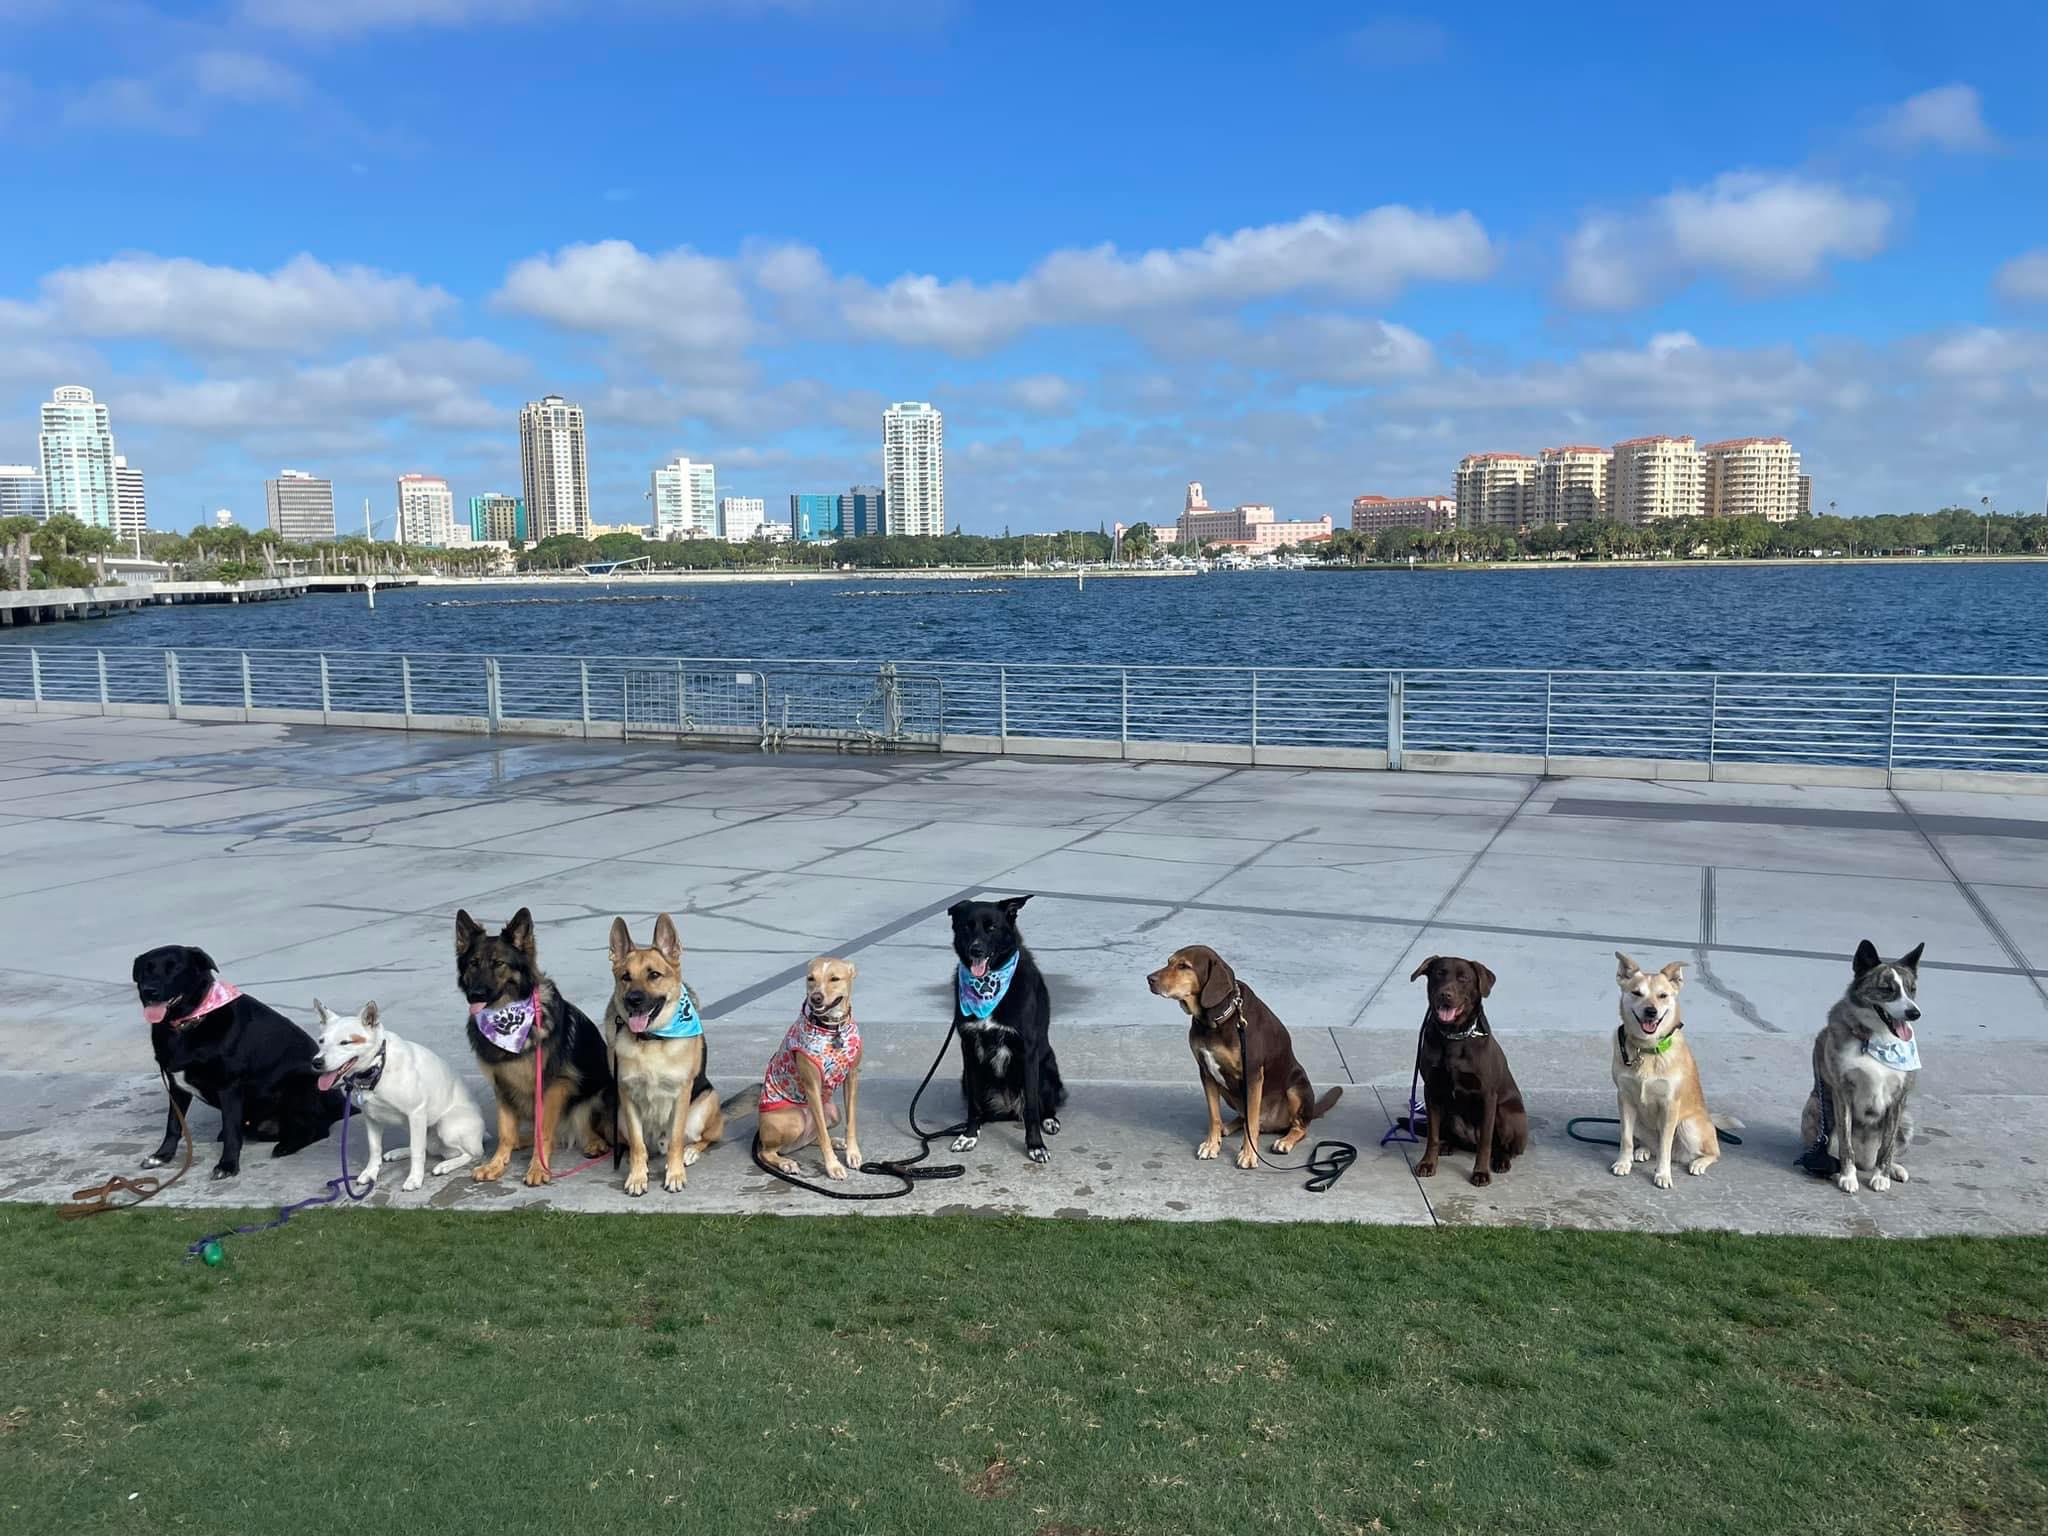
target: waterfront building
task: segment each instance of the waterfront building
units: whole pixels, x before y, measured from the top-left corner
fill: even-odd
[[[1813,485],[1811,475],[1801,474],[1798,479],[1797,512],[1798,517],[1812,517],[1812,493]]]
[[[588,537],[590,525],[587,455],[583,409],[554,394],[524,406],[519,419],[524,500],[532,536],[536,540],[561,535]]]
[[[1201,482],[1190,482],[1183,510],[1176,523],[1176,542],[1201,546],[1216,544],[1253,544],[1257,543],[1256,527],[1275,522],[1274,508],[1264,504],[1243,504],[1227,509],[1212,508],[1207,502]]]
[[[790,520],[797,542],[811,542],[836,539],[841,536],[842,527],[839,514],[841,497],[830,494],[794,493],[790,496]]]
[[[335,539],[336,529],[331,481],[297,470],[283,469],[277,478],[265,482],[267,525],[287,543],[300,543]],[[232,526],[233,517],[224,510],[216,515],[217,527]],[[224,514],[229,521],[219,521]]]
[[[115,451],[107,405],[95,401],[92,390],[79,386],[65,386],[54,389],[52,399],[41,406],[39,442],[44,517],[68,515],[89,526],[110,529],[116,528],[118,492],[115,470]]]
[[[129,465],[126,457],[117,454],[113,460],[116,488],[115,532],[124,540],[133,540],[148,530],[144,478],[140,469]]]
[[[764,522],[757,536],[767,543],[774,544],[786,544],[792,542],[793,534],[792,524],[785,522]]]
[[[754,497],[728,496],[721,500],[720,509],[724,540],[731,542],[746,542],[757,537],[766,520],[764,498]]]
[[[1521,453],[1487,452],[1467,455],[1458,465],[1454,483],[1457,524],[1462,531],[1493,527],[1512,529],[1527,527],[1534,513],[1539,460]]]
[[[454,502],[448,483],[441,477],[414,473],[399,476],[397,483],[398,504],[397,515],[398,539],[401,544],[429,547],[446,547],[454,542]]]
[[[1706,515],[1719,518],[1757,516],[1772,522],[1790,522],[1800,514],[1800,457],[1784,437],[1750,437],[1710,443],[1700,449],[1703,471],[1703,501]]]
[[[503,543],[507,548],[528,538],[525,499],[506,493],[493,492],[469,498],[469,520],[472,543]]]
[[[1702,459],[1692,436],[1647,436],[1615,444],[1609,480],[1610,517],[1616,522],[1638,525],[1675,518],[1702,516],[1705,509]]]
[[[720,532],[715,487],[715,469],[712,463],[680,456],[652,472],[650,496],[654,508],[653,537],[662,541],[719,537]]]
[[[1429,495],[1394,497],[1368,494],[1353,498],[1350,524],[1352,531],[1363,534],[1374,534],[1394,528],[1411,528],[1426,532],[1445,531],[1457,527],[1457,505],[1455,496]]]
[[[29,465],[0,465],[0,518],[31,517],[41,521],[46,515],[40,469]]]
[[[214,526],[218,529],[225,529],[235,526],[236,520],[235,515],[230,509],[222,508],[217,510],[213,515]]]
[[[936,536],[946,532],[943,421],[942,413],[927,402],[904,402],[890,405],[884,413],[883,451],[887,530],[891,535]]]
[[[1606,520],[1609,515],[1609,480],[1614,451],[1594,446],[1573,445],[1542,449],[1534,482],[1533,526],[1565,526]]]
[[[839,525],[842,537],[880,536],[886,532],[886,496],[881,486],[855,485],[839,496]]]

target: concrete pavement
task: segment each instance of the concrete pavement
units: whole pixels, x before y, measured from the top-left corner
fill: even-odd
[[[393,1028],[440,1051],[475,1083],[451,969],[454,908],[497,922],[530,904],[547,969],[594,1016],[609,994],[604,935],[615,912],[645,935],[656,911],[675,913],[710,1024],[712,1077],[725,1094],[753,1080],[795,1010],[804,961],[827,950],[855,958],[867,1062],[863,1143],[872,1157],[908,1150],[902,1112],[950,1017],[946,906],[968,894],[1033,892],[1023,926],[1054,991],[1055,1040],[1073,1095],[1049,1168],[1026,1164],[1016,1127],[991,1127],[958,1179],[898,1201],[834,1207],[759,1174],[741,1137],[701,1162],[686,1193],[627,1200],[607,1166],[538,1192],[451,1178],[404,1196],[390,1179],[373,1201],[493,1210],[535,1201],[572,1209],[907,1213],[945,1209],[1051,1214],[1899,1234],[2048,1231],[2040,1174],[2048,1097],[2048,800],[1988,795],[973,758],[684,752],[652,745],[0,714],[0,1198],[47,1200],[134,1164],[159,1133],[163,1107],[127,972],[134,952],[166,941],[203,944],[230,980],[305,1023],[316,995],[341,1008],[375,997]],[[1306,1194],[1296,1176],[1192,1159],[1205,1117],[1178,1010],[1145,992],[1144,972],[1190,941],[1218,947],[1288,1022],[1311,1077],[1347,1088],[1320,1132],[1359,1143],[1360,1161],[1328,1195]],[[1864,935],[1893,955],[1924,938],[1921,1121],[1909,1185],[1851,1198],[1791,1171],[1811,1040]],[[1421,999],[1408,973],[1438,951],[1483,959],[1501,978],[1488,1008],[1533,1112],[1535,1148],[1486,1191],[1470,1188],[1462,1155],[1425,1183],[1378,1137],[1404,1108]],[[1567,1119],[1615,1113],[1607,1070],[1616,947],[1648,965],[1692,961],[1685,1015],[1713,1107],[1746,1120],[1745,1144],[1669,1192],[1607,1173],[1612,1152],[1565,1139]],[[239,1181],[211,1185],[202,1167],[165,1202],[250,1205],[305,1196],[336,1170],[333,1142],[275,1164],[254,1146]],[[955,1114],[957,1069],[949,1060],[926,1103],[928,1121]]]

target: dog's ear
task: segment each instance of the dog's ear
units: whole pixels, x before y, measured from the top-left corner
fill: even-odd
[[[858,976],[858,969],[855,963],[849,959],[842,959],[839,963],[844,966],[847,981],[850,982]]]
[[[672,917],[665,912],[658,916],[654,930],[654,946],[673,964],[679,964],[682,950],[678,931]]]
[[[364,1002],[359,1011],[359,1023],[365,1030],[379,1028],[380,1018],[377,1002],[372,1000]]]
[[[947,909],[948,918],[956,920],[960,918],[970,904],[967,900],[955,903]]]
[[[1023,895],[1001,899],[997,904],[1010,919],[1014,922],[1024,905],[1031,899],[1029,895]]]
[[[319,998],[315,997],[312,1001],[312,1005],[318,1018],[322,1021],[323,1025],[329,1021],[335,1016]]]
[[[202,949],[195,947],[187,947],[186,954],[191,963],[210,974],[217,974],[219,968],[210,955]]]
[[[1410,975],[1410,982],[1423,978],[1440,957],[1434,955],[1422,961]]]
[[[455,919],[455,940],[458,952],[466,948],[475,939],[483,934],[483,928],[464,909],[458,909]]]
[[[1206,1012],[1220,1007],[1229,999],[1236,985],[1234,970],[1213,950],[1202,948],[1192,951],[1200,976],[1199,1003]]]
[[[1479,995],[1482,999],[1490,995],[1496,981],[1496,976],[1488,967],[1477,962],[1467,962],[1471,964],[1477,978],[1479,989]]]
[[[1900,957],[1900,964],[1917,971],[1924,951],[1924,940]]]
[[[1675,987],[1682,986],[1687,962],[1674,961],[1661,968],[1659,974],[1665,978]]]
[[[504,928],[501,935],[504,939],[530,958],[536,955],[536,941],[533,920],[529,909],[522,906]]]
[[[1626,982],[1640,972],[1641,968],[1632,958],[1620,951],[1616,951],[1617,969],[1617,979],[1621,982]]]
[[[144,963],[150,952],[136,955],[131,965],[131,981],[138,985],[143,977]]]
[[[609,931],[608,944],[608,952],[614,970],[622,964],[632,946],[629,928],[623,916],[615,916]]]
[[[1881,964],[1881,958],[1874,944],[1866,938],[1860,942],[1855,952],[1852,963],[1855,974],[1859,976]]]

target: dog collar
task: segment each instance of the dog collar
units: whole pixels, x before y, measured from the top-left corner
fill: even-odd
[[[352,1106],[359,1109],[363,1107],[365,1097],[377,1088],[385,1066],[388,1040],[380,1048],[372,1062],[366,1067],[348,1072],[336,1085],[349,1095]]]
[[[1021,949],[1002,967],[989,969],[985,975],[976,978],[964,963],[958,966],[957,998],[959,1010],[964,1017],[985,1021],[991,1017],[1009,989],[1021,956]]]
[[[668,1039],[701,1036],[703,1032],[703,1022],[694,997],[686,986],[679,995],[667,1023],[658,1028],[651,1027],[641,1033],[643,1037]]]
[[[1473,1022],[1466,1029],[1454,1033],[1443,1030],[1436,1020],[1432,1009],[1430,1021],[1440,1039],[1447,1041],[1461,1041],[1470,1039],[1486,1032],[1483,1016],[1476,1013]]]
[[[1234,1016],[1240,1016],[1242,1011],[1242,983],[1234,985],[1231,997],[1223,1009],[1208,1016],[1208,1022],[1212,1025],[1220,1025],[1226,1023]]]
[[[1636,1045],[1635,1058],[1646,1055],[1661,1056],[1669,1052],[1677,1038],[1677,1030],[1683,1026],[1679,1023],[1657,1043],[1648,1045]],[[1617,1027],[1617,1036],[1625,1063],[1631,1061],[1630,1047],[1632,1043],[1625,1025]]]
[[[242,995],[240,989],[221,980],[216,975],[201,1000],[190,1012],[173,1019],[169,1016],[168,1005],[143,1005],[144,1019],[152,1026],[160,1022],[167,1023],[174,1028],[180,1028],[228,1005]],[[150,1017],[152,1008],[162,1009],[154,1019]]]
[[[850,1006],[837,1018],[826,1017],[814,1012],[807,998],[800,1004],[799,1018],[810,1030],[839,1035],[858,1029]]]
[[[1895,1070],[1910,1073],[1920,1069],[1921,1063],[1917,1040],[1899,1040],[1894,1037],[1886,1043],[1879,1043],[1874,1036],[1860,1041],[1860,1049],[1863,1054]]]
[[[530,998],[493,1008],[480,1004],[471,1004],[470,1015],[472,1024],[487,1041],[502,1050],[515,1055],[522,1054],[540,1015],[540,994],[538,988]]]

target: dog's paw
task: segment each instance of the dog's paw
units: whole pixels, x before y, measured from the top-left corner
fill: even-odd
[[[1248,1142],[1241,1146],[1235,1158],[1236,1165],[1241,1169],[1248,1170],[1258,1168],[1259,1160],[1255,1146]]]
[[[1909,1175],[1907,1169],[1902,1165],[1893,1162],[1889,1169],[1889,1175],[1892,1180],[1903,1183],[1909,1181]]]
[[[400,1161],[410,1157],[410,1149],[402,1147],[387,1151],[383,1154],[381,1161],[387,1163]]]
[[[1417,1178],[1430,1178],[1436,1174],[1438,1166],[1435,1159],[1426,1158],[1415,1166],[1414,1173]]]
[[[851,1143],[848,1143],[845,1149],[845,1161],[852,1168],[858,1170],[864,1166],[864,1157],[859,1148]]]
[[[692,1145],[683,1149],[682,1158],[682,1163],[684,1167],[694,1166],[697,1161],[702,1154],[702,1146]]]
[[[963,1152],[973,1150],[978,1144],[978,1134],[964,1134],[956,1137],[951,1144],[950,1150],[954,1152]]]
[[[1633,1159],[1637,1162],[1649,1162],[1651,1154],[1647,1147],[1639,1146],[1634,1150]]]
[[[1688,1164],[1687,1171],[1690,1176],[1702,1176],[1716,1159],[1701,1156]]]
[[[1491,1172],[1475,1170],[1468,1181],[1475,1187],[1486,1187],[1492,1182]]]
[[[1879,1171],[1874,1171],[1869,1180],[1869,1186],[1873,1191],[1882,1193],[1890,1189],[1892,1181],[1886,1173]]]
[[[237,1177],[239,1173],[239,1166],[228,1166],[224,1164],[216,1166],[212,1171],[211,1178],[217,1181],[221,1181]]]
[[[139,1166],[145,1169],[150,1169],[166,1165],[171,1160],[172,1152],[160,1151],[151,1153],[142,1160]]]
[[[1611,1164],[1610,1171],[1615,1176],[1624,1177],[1631,1174],[1633,1166],[1633,1158],[1625,1154]]]
[[[773,1165],[784,1173],[793,1174],[799,1174],[803,1172],[802,1165],[787,1157],[773,1156],[768,1159]]]
[[[1220,1150],[1220,1138],[1210,1138],[1198,1143],[1195,1153],[1198,1160],[1211,1160],[1218,1157]]]
[[[1492,1166],[1494,1172],[1505,1174],[1511,1171],[1513,1166],[1512,1159],[1496,1154]]]
[[[423,1186],[424,1178],[423,1174],[414,1174],[407,1177],[401,1185],[401,1191],[408,1192],[417,1190]]]
[[[1835,1177],[1835,1181],[1839,1189],[1848,1194],[1854,1195],[1858,1192],[1859,1184],[1857,1175],[1853,1167],[1849,1167]]]
[[[845,1164],[837,1159],[835,1159],[826,1165],[827,1176],[834,1181],[843,1182],[849,1177],[849,1171]]]
[[[1052,1159],[1049,1150],[1042,1145],[1026,1147],[1026,1157],[1035,1163],[1043,1165],[1049,1164]]]
[[[665,1190],[670,1193],[682,1192],[687,1186],[687,1170],[683,1165],[665,1169],[663,1184]]]
[[[524,1183],[529,1187],[539,1187],[552,1182],[552,1174],[544,1164],[537,1160],[529,1164],[524,1176]]]
[[[502,1178],[507,1165],[504,1161],[494,1159],[477,1166],[472,1172],[472,1181],[478,1183],[495,1182]]]
[[[648,1178],[645,1168],[638,1170],[629,1170],[624,1181],[624,1189],[629,1196],[636,1197],[642,1196],[646,1193]]]
[[[1653,1182],[1658,1189],[1669,1189],[1673,1187],[1674,1180],[1669,1170],[1665,1168],[1659,1168],[1653,1175]]]
[[[1061,1123],[1057,1116],[1048,1115],[1042,1119],[1041,1126],[1044,1133],[1048,1135],[1059,1135],[1061,1130]]]

